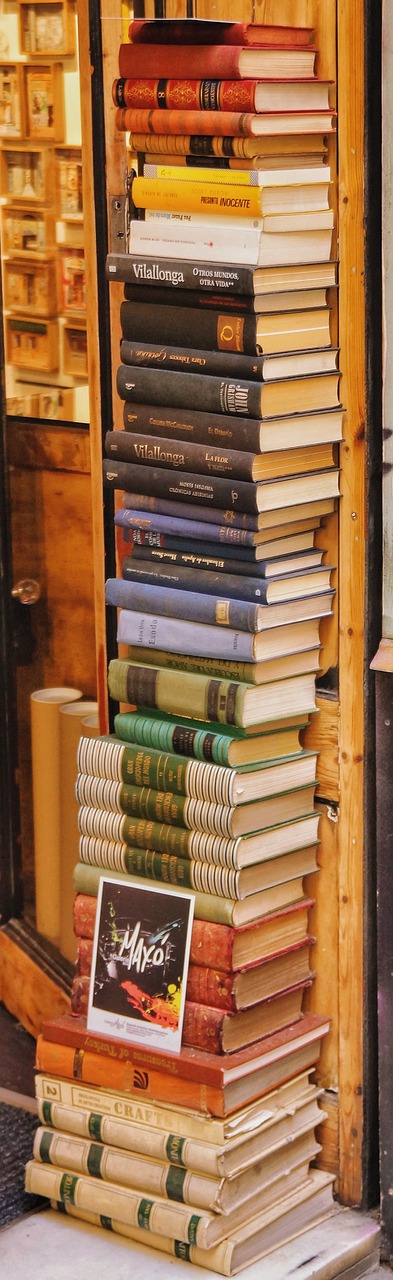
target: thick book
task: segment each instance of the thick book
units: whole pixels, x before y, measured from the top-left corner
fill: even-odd
[[[208,863],[236,870],[274,861],[289,853],[314,847],[318,843],[319,811],[313,810],[298,819],[289,818],[267,828],[238,837],[225,837],[196,829],[180,828],[165,822],[157,822],[87,803],[82,803],[78,812],[78,828],[82,835],[90,838],[90,845],[85,844],[83,862],[96,865],[105,858],[114,866],[115,850],[108,846],[119,845],[124,851],[124,863],[119,849],[120,864],[133,875],[132,866],[126,867],[127,854],[132,858],[136,850],[159,852],[169,858]],[[166,871],[161,880],[170,880],[170,862]],[[158,878],[158,863],[155,869],[155,878]]]
[[[261,891],[243,900],[225,898],[204,892],[189,890],[194,898],[194,911],[197,918],[237,928],[255,923],[263,916],[304,900],[303,881],[296,879],[267,890]],[[87,893],[97,897],[99,882],[104,871],[97,864],[91,865],[79,861],[75,866],[73,875],[75,892]],[[111,871],[111,879],[121,879],[140,888],[140,878],[121,872]],[[160,887],[168,892],[179,893],[178,888],[167,882],[154,882]]]
[[[121,871],[146,880],[167,883],[183,888],[241,901],[266,889],[271,889],[277,885],[312,874],[318,870],[316,849],[313,845],[303,850],[296,850],[269,861],[238,870],[234,870],[220,864],[194,859],[184,859],[170,854],[141,849],[91,836],[81,835],[79,843],[79,853],[80,861],[89,865],[98,865],[110,874],[112,870]]]
[[[247,1227],[235,1230],[220,1244],[206,1251],[190,1244],[185,1244],[162,1234],[152,1234],[148,1237],[150,1246],[171,1257],[178,1258],[224,1276],[233,1276],[275,1249],[282,1246],[331,1215],[334,1209],[332,1194],[333,1176],[313,1169],[306,1175],[306,1169],[293,1171],[285,1180],[285,1193],[277,1201],[274,1182],[261,1197],[268,1197],[272,1208],[260,1206],[260,1213],[247,1223]],[[51,1199],[51,1208],[96,1226],[104,1227],[140,1244],[146,1245],[146,1234],[143,1229],[120,1222],[116,1219],[82,1207],[78,1195],[78,1204],[71,1203],[69,1199]],[[35,1174],[44,1167],[29,1161],[27,1177],[29,1188],[40,1188],[42,1173],[35,1183]],[[48,1191],[51,1175],[57,1171],[45,1169],[45,1186],[40,1193],[44,1195],[57,1195],[64,1191],[64,1186],[59,1188],[58,1180],[55,1175],[55,1191]]]
[[[87,1085],[83,1090],[64,1081],[55,1080],[51,1099],[51,1082],[45,1076],[37,1076],[35,1082],[38,1116],[43,1125],[86,1138],[92,1137],[121,1151],[132,1151],[155,1159],[172,1163],[183,1169],[193,1169],[211,1177],[231,1177],[249,1166],[272,1147],[286,1140],[291,1140],[298,1132],[321,1122],[326,1117],[319,1105],[320,1090],[310,1084],[309,1073],[303,1073],[272,1093],[259,1105],[241,1109],[233,1123],[233,1135],[230,1122],[223,1125],[211,1118],[189,1116],[185,1110],[175,1118],[174,1107],[145,1106],[141,1103],[139,1115],[131,1100],[118,1104],[118,1111],[114,1111],[115,1095],[105,1095]]]
[[[302,475],[319,473],[337,467],[337,452],[334,448],[335,441],[324,441],[309,445],[307,449],[302,445],[292,448],[253,452],[239,448],[231,449],[222,444],[205,444],[171,435],[167,436],[133,431],[128,422],[126,428],[105,433],[106,458],[147,467],[171,469],[181,475],[185,472],[198,477],[209,476],[233,480],[234,486],[238,480],[263,484]]]
[[[107,579],[105,586],[105,598],[108,605],[169,617],[210,624],[220,628],[229,628],[254,634],[289,623],[326,616],[331,613],[334,590],[326,591],[320,594],[268,605],[256,604],[241,600],[236,600],[219,593],[215,596],[201,591],[186,591],[151,582],[127,581],[123,578]]]
[[[272,205],[268,212],[281,212],[272,206],[279,194],[286,211],[297,200],[309,208],[314,207],[314,200],[319,192],[318,208],[329,208],[329,189],[331,178],[331,171],[328,163],[315,164],[310,172],[310,165],[305,165],[292,163],[289,167],[283,161],[278,165],[258,171],[246,168],[242,170],[226,172],[219,167],[216,173],[212,167],[203,168],[203,163],[193,174],[192,169],[167,162],[152,163],[149,159],[143,165],[143,176],[175,182],[186,182],[193,186],[200,183],[224,185],[228,189],[234,186],[255,186],[263,189],[266,200]],[[246,87],[256,89],[258,82],[250,81],[236,87],[241,92]],[[321,81],[306,82],[306,87],[321,90]],[[271,98],[273,85],[260,86]],[[123,81],[123,91],[133,82]],[[282,87],[282,82],[274,86],[280,94]],[[302,87],[292,83],[291,88]]]
[[[239,161],[253,164],[263,162],[282,164],[282,157],[295,157],[298,164],[300,155],[302,162],[306,164],[306,157],[312,153],[317,164],[327,155],[328,135],[302,132],[276,135],[266,135],[258,137],[221,137],[217,135],[157,134],[132,131],[129,138],[130,151],[134,154],[141,152],[154,157],[171,156],[171,163],[175,163],[173,156],[179,156],[179,163],[193,164],[195,160],[205,165],[211,162],[236,167]]]
[[[263,314],[267,312],[297,311],[327,307],[330,302],[330,290],[324,286],[308,287],[306,280],[303,288],[296,290],[284,289],[280,292],[260,293],[218,292],[178,287],[173,294],[165,284],[152,285],[148,282],[140,283],[129,282],[124,284],[124,296],[126,300],[136,303],[141,302],[150,304],[171,305],[175,302],[177,306],[218,311],[225,307],[226,311],[244,315]]]
[[[287,111],[272,113],[241,112],[237,110],[227,111],[135,108],[119,107],[115,113],[115,126],[121,132],[128,132],[142,134],[149,131],[155,135],[182,135],[234,137],[259,137],[267,134],[279,136],[283,133],[302,134],[328,134],[334,132],[336,116],[333,110]]]
[[[207,721],[222,722],[245,727],[280,718],[284,714],[291,715],[315,710],[315,676],[309,673],[260,687],[233,681],[211,679],[207,676],[190,673],[180,681],[178,672],[116,658],[109,661],[108,682],[110,694],[116,701],[123,702],[139,707],[156,707],[162,711]]]
[[[127,32],[131,42],[160,44],[223,45],[273,47],[286,47],[307,46],[313,43],[314,31],[311,27],[248,22],[244,21],[232,22],[223,20],[189,19],[132,19]]]
[[[135,404],[125,401],[123,414],[124,430],[186,441],[193,443],[227,448],[236,451],[269,454],[301,448],[305,451],[315,445],[340,442],[343,429],[343,411],[340,407],[305,413],[295,411],[283,416],[261,420],[217,413],[209,413],[193,408],[180,409],[159,405]],[[192,530],[188,522],[184,531],[190,537],[200,536],[199,531]],[[269,356],[270,363],[282,357]],[[176,526],[172,532],[182,532]],[[151,521],[151,527],[160,528]],[[212,531],[214,541],[218,535]],[[127,507],[131,505],[127,498]],[[233,533],[233,542],[237,535]]]
[[[254,356],[296,350],[303,352],[308,348],[319,348],[328,347],[330,343],[330,308],[314,309],[246,316],[223,312],[219,313],[206,309],[199,311],[194,308],[177,306],[173,297],[174,306],[168,305],[157,314],[157,310],[147,303],[133,303],[126,300],[121,303],[120,318],[123,338],[136,343],[163,343],[183,349],[192,348],[196,370],[199,351],[203,369],[203,349],[232,353],[242,353]],[[267,381],[263,371],[269,367],[262,360],[255,360],[255,371],[250,374],[251,378]],[[124,359],[132,351],[124,346],[121,354],[126,363],[134,363]],[[236,370],[236,361],[232,377],[242,375]],[[231,371],[229,366],[227,376],[231,378]]]
[[[263,961],[272,960],[275,956],[309,945],[309,912],[314,904],[314,899],[305,897],[293,905],[283,908],[262,918],[254,924],[235,929],[228,926],[194,918],[192,927],[190,955],[191,963],[199,968],[203,966],[226,973],[246,972],[251,968],[259,968]],[[86,943],[93,940],[96,914],[96,897],[82,893],[76,893],[73,904],[73,924],[77,945],[82,937]]]
[[[188,565],[175,562],[175,557],[165,557],[165,553],[153,548],[149,560],[140,561],[132,556],[126,556],[123,561],[122,570],[123,578],[129,581],[154,582],[183,590],[194,590],[199,579],[202,591],[217,596],[221,588],[228,598],[254,602],[268,606],[273,603],[305,598],[329,590],[331,583],[332,566],[319,565],[292,573],[286,572],[269,578],[252,574],[240,575],[226,572],[227,565],[215,572],[206,568],[198,569],[198,580],[196,577],[196,566],[190,560]]]
[[[329,110],[329,83],[314,79],[294,80],[280,79],[268,82],[261,80],[166,79],[144,77],[135,79],[115,79],[112,92],[115,105],[121,107],[139,108],[143,107],[167,109],[263,112],[270,111]]]
[[[251,481],[264,482],[268,480],[327,469],[335,465],[336,455],[331,442],[318,443],[305,450],[303,446],[285,451],[278,449],[265,454],[244,452],[240,449],[228,449],[223,445],[201,444],[176,437],[167,437],[128,430],[107,431],[105,438],[105,448],[107,457],[146,466],[172,468],[180,473],[184,471],[204,475],[209,474]]]
[[[111,253],[106,257],[106,276],[109,281],[114,280],[141,287],[148,287],[167,291],[170,298],[173,290],[201,291],[207,298],[203,305],[209,306],[209,294],[215,291],[223,296],[239,295],[239,303],[243,296],[255,296],[320,287],[327,288],[337,283],[337,264],[333,261],[292,267],[284,265],[274,268],[253,268],[246,266],[211,262],[208,267],[197,260],[186,261],[173,259],[169,264],[167,259],[135,256],[128,253]]]
[[[233,1175],[231,1179],[185,1168],[165,1160],[161,1161],[145,1153],[121,1150],[107,1143],[101,1143],[87,1135],[60,1131],[41,1124],[35,1132],[33,1146],[33,1157],[37,1161],[81,1175],[88,1173],[91,1179],[100,1179],[104,1184],[113,1183],[116,1187],[129,1189],[131,1194],[138,1191],[146,1196],[157,1196],[167,1201],[196,1207],[198,1211],[229,1215],[245,1202],[254,1201],[258,1188],[262,1191],[288,1170],[288,1145],[281,1141],[274,1150],[263,1153],[257,1163]],[[293,1135],[289,1164],[292,1169],[315,1157],[321,1149],[315,1138],[312,1125]]]
[[[304,350],[291,350],[267,352],[261,357],[221,349],[222,341],[220,349],[203,350],[149,341],[145,342],[139,338],[129,340],[123,339],[120,346],[121,362],[129,366],[168,368],[180,372],[197,372],[201,374],[237,376],[246,380],[266,382],[281,378],[334,371],[338,366],[338,350],[330,346],[314,347]],[[310,342],[314,338],[313,321],[316,313],[301,313],[305,327],[310,319]],[[262,337],[265,346],[280,342],[279,323],[277,329],[277,338],[269,334]],[[150,312],[155,303],[160,307],[160,300],[154,298],[147,303]],[[287,340],[290,348],[295,339],[291,327]],[[318,340],[324,342],[325,326],[318,334]],[[240,317],[236,317],[235,325],[232,317],[232,332],[237,329]],[[168,312],[177,312],[177,307],[169,307]],[[329,341],[329,320],[327,319],[327,337]],[[308,338],[308,331],[302,341]]]
[[[290,720],[283,726],[271,727],[245,738],[242,731],[222,725],[211,724],[206,730],[197,721],[185,720],[159,712],[146,710],[141,714],[137,712],[119,713],[114,717],[114,731],[124,741],[176,753],[180,755],[213,762],[217,764],[234,766],[261,762],[295,754],[302,750],[299,739],[300,732],[308,723],[308,716],[300,716],[297,723]],[[318,630],[318,624],[316,620],[312,625]]]
[[[223,215],[213,221],[204,216],[197,221],[190,221],[193,215],[184,215],[184,219],[163,213],[148,220],[131,219],[129,235],[129,250],[130,254],[180,260],[193,260],[199,254],[204,263],[244,264],[255,268],[260,267],[313,263],[330,260],[332,251],[332,229],[325,229],[261,232],[258,226],[231,226],[230,221]]]
[[[330,515],[334,511],[336,506],[334,497],[316,498],[286,506],[257,513],[244,512],[227,508],[200,506],[195,503],[179,500],[173,496],[168,498],[155,493],[132,492],[129,488],[123,495],[122,502],[123,506],[143,513],[143,521],[155,515],[165,515],[175,518],[219,525],[218,535],[221,541],[237,542],[256,545],[271,537],[285,536],[301,530],[319,527],[322,516]],[[191,532],[188,523],[185,532]]]
[[[229,767],[211,762],[124,741],[115,735],[105,735],[92,738],[81,734],[77,749],[77,768],[79,772],[139,786],[149,786],[162,791],[173,790],[177,793],[226,805],[242,804],[296,786],[301,786],[315,780],[317,753],[304,749],[291,756],[270,762]]]
[[[120,76],[126,78],[140,76],[142,70],[148,69],[157,78],[208,78],[217,79],[262,78],[275,79],[280,76],[284,78],[307,78],[314,75],[316,51],[313,45],[293,47],[289,45],[270,48],[212,44],[201,47],[190,45],[150,44],[144,56],[138,45],[121,43],[118,61]]]
[[[119,397],[132,403],[159,404],[182,408],[191,408],[196,402],[202,411],[262,419],[288,414],[292,411],[302,412],[333,408],[339,405],[339,391],[340,375],[338,371],[279,379],[261,384],[251,381],[207,375],[201,379],[198,373],[185,373],[126,366],[122,364],[118,368],[116,381]]]
[[[140,1070],[146,1077],[147,1092],[150,1073],[163,1080],[163,1093],[155,1101],[177,1102],[177,1088],[180,1081],[205,1085],[221,1094],[220,1116],[249,1102],[316,1061],[321,1039],[329,1030],[329,1019],[317,1014],[304,1014],[300,1020],[241,1050],[225,1055],[221,1055],[182,1044],[179,1053],[118,1041],[109,1036],[101,1036],[87,1031],[86,1018],[74,1018],[69,1014],[45,1021],[37,1041],[37,1070],[72,1078],[74,1053],[81,1055],[81,1074],[76,1078],[90,1084],[105,1084],[105,1088],[119,1088],[119,1084],[110,1081],[111,1069],[118,1065],[118,1077],[129,1081],[123,1092],[133,1092],[132,1070]],[[292,1052],[297,1052],[298,1048],[309,1048],[309,1060],[293,1069]],[[281,1068],[271,1083],[270,1067],[279,1063]],[[55,1066],[56,1050],[63,1061],[65,1070],[60,1070]],[[234,1106],[223,1107],[226,1087]],[[96,1065],[96,1074],[102,1073],[100,1079],[88,1080],[92,1067]],[[179,1097],[179,1106],[189,1106],[188,1102]],[[202,1111],[212,1110],[208,1105],[197,1108]],[[264,1073],[270,1077],[264,1089]],[[109,1077],[105,1081],[105,1067]]]
[[[334,212],[329,208],[328,193],[328,184],[311,184],[263,186],[261,182],[245,183],[244,179],[236,182],[237,173],[232,174],[229,182],[224,182],[222,170],[218,180],[214,179],[214,172],[209,170],[210,180],[199,178],[198,173],[194,176],[189,169],[174,171],[189,175],[187,182],[178,178],[146,176],[135,177],[132,183],[131,198],[135,208],[201,216],[208,218],[222,216],[239,219],[256,219],[260,232],[268,234],[272,231],[278,231],[332,227],[334,223]]]

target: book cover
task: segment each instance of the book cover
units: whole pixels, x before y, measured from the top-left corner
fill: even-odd
[[[133,42],[155,44],[189,44],[194,45],[205,44],[273,46],[307,46],[313,43],[314,31],[311,27],[248,22],[243,21],[231,22],[223,20],[189,19],[142,19],[132,19],[128,29],[129,40]]]
[[[270,113],[255,113],[251,112],[171,109],[129,108],[118,107],[115,113],[115,126],[119,131],[144,134],[150,131],[155,135],[185,135],[229,137],[249,138],[266,134],[279,136],[283,133],[303,134],[302,133],[326,134],[333,133],[335,126],[335,112],[330,110],[312,111],[293,111]]]
[[[187,891],[171,898],[162,890],[149,885],[138,886],[102,877],[99,888],[93,946],[87,1025],[89,1032],[102,1032],[121,1042],[130,1040],[150,1046],[169,1048],[173,1052],[179,1052],[181,1047],[194,901]]]
[[[121,362],[129,366],[167,368],[179,372],[195,372],[216,376],[224,375],[236,376],[245,380],[266,382],[290,376],[300,376],[333,371],[338,368],[338,350],[330,346],[313,347],[304,351],[296,350],[266,352],[263,357],[249,356],[225,350],[197,350],[155,342],[123,339],[120,348]],[[312,342],[329,340],[329,317],[320,328],[313,329],[315,314],[311,309],[303,319],[306,326],[310,322],[308,333],[301,337],[302,342],[308,338]],[[265,346],[274,345],[281,340],[278,333],[263,340]],[[288,336],[282,339],[290,347],[295,344],[293,331],[288,327]],[[159,298],[149,301],[149,310],[156,304],[161,305]],[[228,342],[230,342],[230,331],[228,327]],[[177,309],[168,308],[168,312]],[[316,320],[319,325],[319,313]]]
[[[276,293],[316,287],[328,287],[337,284],[337,265],[334,261],[315,264],[308,263],[296,268],[282,265],[278,268],[252,268],[247,266],[210,262],[208,266],[196,259],[187,261],[173,259],[170,263],[167,259],[158,257],[154,259],[145,255],[137,258],[127,253],[110,252],[106,259],[106,276],[109,281],[116,280],[142,287],[181,291],[186,290],[193,292],[201,291],[207,298],[203,305],[208,305],[209,294],[216,292],[223,296],[240,295],[239,304],[242,296]]]
[[[105,585],[106,602],[120,608],[140,610],[150,614],[158,613],[165,616],[210,624],[253,633],[258,633],[292,621],[304,621],[308,618],[330,615],[334,590],[327,591],[318,595],[282,603],[265,606],[227,598],[222,595],[213,596],[203,592],[181,590],[151,582],[127,581],[123,578],[108,579]]]
[[[207,375],[201,379],[197,373],[184,373],[127,366],[123,364],[118,367],[116,378],[117,391],[121,399],[132,402],[150,404],[161,404],[178,408],[191,408],[196,402],[203,411],[261,419],[288,415],[295,403],[298,412],[314,411],[339,406],[339,391],[340,375],[338,371],[278,379],[262,384],[251,381]]]

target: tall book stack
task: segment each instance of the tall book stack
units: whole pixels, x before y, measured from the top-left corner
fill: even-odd
[[[78,763],[80,859],[74,873],[77,963],[72,995],[73,1016],[45,1024],[37,1046],[37,1093],[42,1124],[26,1174],[27,1188],[50,1197],[56,1208],[225,1275],[231,1275],[332,1212],[331,1177],[312,1166],[319,1149],[315,1131],[323,1116],[311,1076],[329,1022],[304,1010],[304,997],[314,977],[306,876],[317,869],[316,755],[302,747],[301,734],[315,708],[321,620],[332,612],[331,568],[314,537],[338,496],[337,444],[342,434],[338,357],[332,338],[330,301],[336,284],[327,136],[335,128],[330,86],[318,79],[312,30],[235,23],[144,21],[130,23],[130,44],[122,44],[114,89],[117,128],[127,132],[138,163],[131,190],[132,212],[128,253],[108,255],[107,279],[125,281],[117,389],[124,404],[124,431],[107,431],[104,473],[106,486],[123,494],[115,519],[120,574],[106,583],[107,605],[118,608],[118,640],[123,653],[108,664],[109,695],[120,705],[112,735],[79,741]],[[177,1055],[90,1034],[86,1022],[97,892],[102,874],[194,894],[194,912],[181,1051]]]

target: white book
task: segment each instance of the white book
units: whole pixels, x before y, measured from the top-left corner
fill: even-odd
[[[257,225],[247,226],[236,227],[236,219],[231,219],[231,226],[225,218],[219,228],[206,219],[206,223],[200,224],[165,217],[142,221],[130,220],[129,253],[190,260],[200,257],[206,262],[231,262],[250,266],[277,265],[299,263],[317,263],[330,260],[332,244],[332,229],[306,231],[261,233]]]

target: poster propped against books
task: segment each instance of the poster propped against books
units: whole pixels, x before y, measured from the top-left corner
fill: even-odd
[[[193,895],[182,892],[178,894],[151,886],[136,886],[130,882],[101,877],[98,895],[87,1022],[88,1030],[124,1040],[176,1052],[180,1052],[194,905]]]

